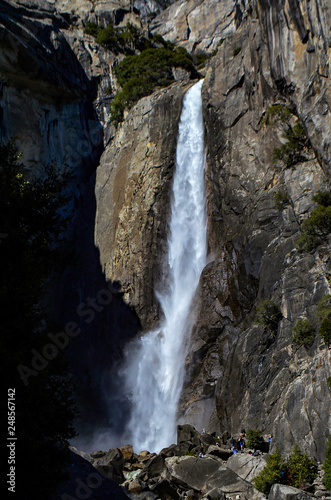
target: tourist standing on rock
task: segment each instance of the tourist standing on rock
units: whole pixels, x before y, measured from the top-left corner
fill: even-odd
[[[244,438],[246,435],[245,429],[242,429],[239,437],[240,450],[243,452],[244,448],[245,448],[245,442]]]

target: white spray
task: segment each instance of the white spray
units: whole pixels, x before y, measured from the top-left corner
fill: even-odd
[[[175,441],[177,408],[183,384],[187,344],[190,334],[189,312],[202,270],[206,264],[206,217],[204,175],[205,154],[201,96],[202,80],[189,89],[184,99],[180,122],[177,148],[168,243],[168,268],[164,271],[168,282],[161,285],[163,289],[157,294],[164,316],[159,328],[148,333],[129,346],[126,359],[125,376],[125,389],[132,401],[132,413],[128,428],[128,442],[132,443],[136,453],[145,448],[152,452],[158,452]]]

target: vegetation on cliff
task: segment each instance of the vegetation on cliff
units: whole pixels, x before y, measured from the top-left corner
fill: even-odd
[[[294,116],[284,104],[277,104],[268,108],[265,115],[264,120],[265,125],[271,125],[280,124],[283,129],[282,137],[285,141],[282,145],[273,149],[272,157],[275,164],[279,160],[287,168],[292,167],[298,163],[307,160],[307,153],[312,151],[312,147],[301,122],[298,118],[294,119]]]
[[[172,44],[163,40],[163,38],[159,35],[149,36],[145,36],[146,33],[142,30],[130,23],[127,23],[125,27],[116,27],[111,23],[106,26],[108,27],[101,27],[92,22],[88,22],[84,29],[84,33],[93,36],[99,44],[117,54],[121,53],[127,55],[131,55],[137,52],[141,52],[152,47],[155,48],[159,46],[171,46]]]
[[[296,322],[293,328],[292,333],[293,337],[293,342],[297,344],[307,346],[311,344],[314,340],[315,336],[315,330],[311,322],[305,318],[299,318]]]
[[[2,315],[1,350],[3,354],[2,373],[2,384],[3,394],[11,387],[15,389],[16,410],[14,427],[18,445],[16,467],[17,486],[19,498],[48,498],[55,490],[58,483],[63,477],[63,468],[66,463],[68,439],[75,434],[73,427],[74,410],[71,387],[68,381],[66,364],[63,356],[50,347],[49,338],[45,335],[55,329],[42,303],[45,293],[45,283],[62,254],[59,245],[59,236],[65,227],[66,220],[60,212],[67,199],[61,192],[67,179],[50,166],[44,168],[39,179],[30,182],[26,179],[24,166],[20,162],[20,156],[14,142],[12,141],[0,148],[0,228],[1,232],[0,249],[1,257],[0,261],[1,273],[0,299]]]
[[[326,451],[325,460],[323,468],[325,472],[325,474],[323,482],[324,486],[329,490],[331,490],[331,437],[329,437],[328,442],[327,450]]]
[[[258,305],[256,310],[255,323],[262,325],[268,328],[273,332],[277,330],[278,324],[282,316],[279,306],[269,299],[261,301]]]
[[[319,330],[319,334],[327,346],[330,347],[331,341],[331,295],[327,294],[320,300],[317,306],[315,313],[321,322]]]
[[[299,238],[297,244],[300,251],[309,251],[313,250],[325,240],[331,232],[331,191],[320,191],[311,198],[318,204],[316,209],[312,211],[309,218],[302,222],[302,234]]]
[[[173,43],[166,41],[158,34],[146,36],[145,32],[129,23],[123,28],[118,28],[110,24],[105,28],[101,28],[94,23],[88,22],[85,27],[84,32],[95,37],[96,41],[116,54],[121,53],[127,56],[114,67],[114,72],[121,87],[112,101],[111,106],[111,120],[116,126],[123,120],[124,110],[129,109],[143,97],[149,95],[158,87],[165,87],[171,84],[174,80],[173,68],[181,68],[198,77],[194,64],[199,65],[205,60],[205,56],[199,52],[194,59],[183,47],[176,47]]]
[[[182,68],[190,72],[194,72],[194,66],[191,57],[184,48],[179,47],[177,48],[151,48],[144,51],[139,55],[128,56],[113,69],[122,88],[116,95],[111,104],[111,120],[116,124],[123,120],[124,109],[129,109],[140,99],[145,96],[149,95],[158,87],[165,87],[172,83],[174,79],[172,68]]]

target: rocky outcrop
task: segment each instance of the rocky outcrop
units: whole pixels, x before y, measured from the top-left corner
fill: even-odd
[[[252,480],[265,468],[267,455],[259,452],[257,456],[253,456],[251,451],[246,449],[241,452],[236,453],[230,450],[230,441],[224,446],[218,438],[207,433],[200,433],[190,425],[178,426],[177,433],[177,443],[162,451],[158,454],[143,451],[138,455],[133,452],[132,447],[128,445],[119,449],[111,449],[107,452],[99,451],[87,455],[75,449],[71,449],[87,460],[101,473],[100,460],[102,461],[104,471],[113,470],[114,465],[118,468],[118,472],[125,476],[126,480],[121,485],[125,493],[133,500],[177,500],[182,499],[191,500],[206,499],[230,500],[234,499],[243,500],[262,500],[267,497],[253,488]],[[295,499],[302,500],[310,498],[329,498],[329,494],[321,484],[323,474],[319,466],[319,472],[315,481],[309,488],[309,494],[300,489],[278,484],[273,485],[268,499]]]
[[[185,47],[189,51],[205,51],[210,53],[217,48],[218,43],[227,36],[235,31],[236,26],[240,24],[243,16],[245,2],[241,1],[226,0],[221,2],[215,2],[212,0],[188,0],[190,1],[182,0],[176,2],[154,19],[150,26],[151,30],[160,34],[166,39]]]

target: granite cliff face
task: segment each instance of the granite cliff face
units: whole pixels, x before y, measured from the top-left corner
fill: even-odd
[[[195,321],[180,412],[183,421],[218,432],[228,430],[234,435],[243,426],[272,433],[279,448],[288,453],[295,442],[311,454],[322,460],[331,426],[331,394],[326,381],[331,374],[331,354],[318,335],[309,349],[292,344],[292,329],[299,316],[316,323],[315,308],[320,299],[330,292],[330,245],[326,242],[314,251],[301,253],[295,248],[301,224],[316,206],[311,197],[319,190],[330,189],[331,122],[330,113],[330,6],[327,0],[309,0],[195,1],[177,1],[155,17],[150,25],[152,31],[191,50],[207,52],[210,57],[204,69],[203,100],[207,148],[206,181],[210,259],[202,275],[192,313]],[[117,281],[113,297],[123,295],[126,303],[113,305],[105,321],[92,325],[83,343],[87,350],[92,338],[93,355],[82,355],[79,372],[86,370],[94,382],[107,373],[101,369],[122,343],[142,327],[146,329],[158,322],[160,311],[153,292],[162,278],[160,272],[167,245],[166,236],[169,207],[169,187],[172,179],[178,123],[183,95],[192,83],[181,73],[173,85],[139,101],[116,131],[109,121],[110,95],[105,92],[106,87],[117,88],[111,69],[117,57],[96,44],[92,37],[83,34],[82,27],[88,21],[143,22],[129,2],[8,1],[0,15],[1,69],[1,142],[17,134],[24,161],[32,168],[39,162],[55,161],[74,167],[78,180],[72,188],[76,197],[76,220],[73,231],[83,252],[82,271],[67,275],[65,284],[74,291],[64,294],[64,302],[76,304],[102,287],[105,281]],[[300,161],[287,168],[282,161],[273,162],[273,149],[283,144],[284,123],[265,124],[269,107],[281,103],[301,122],[310,144]],[[267,298],[279,305],[283,316],[274,334],[254,322],[257,304]],[[275,193],[286,193],[288,202],[278,209],[275,205]],[[147,13],[154,2],[143,2]],[[107,351],[98,356],[107,338]],[[66,320],[73,313],[64,306]]]

